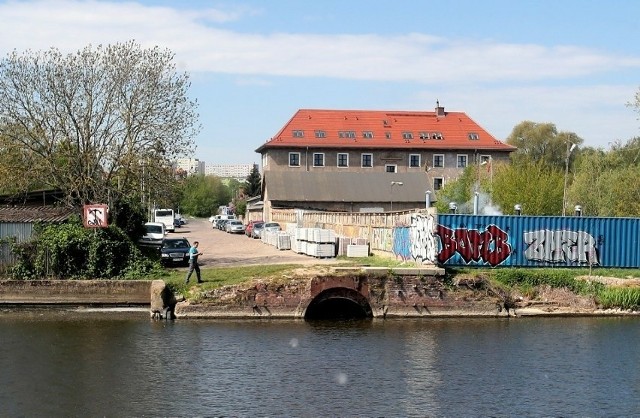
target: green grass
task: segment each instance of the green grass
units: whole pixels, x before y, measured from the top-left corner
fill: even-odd
[[[630,309],[637,310],[640,306],[640,288],[606,288],[598,292],[596,296],[596,300],[603,308],[607,309],[611,308]]]

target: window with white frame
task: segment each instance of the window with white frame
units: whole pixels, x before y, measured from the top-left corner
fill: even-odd
[[[491,160],[491,156],[489,155],[480,155],[480,164],[487,164]]]
[[[325,155],[324,153],[314,153],[313,156],[313,166],[316,167],[324,167],[325,163],[324,161]]]
[[[397,165],[393,164],[386,164],[385,167],[385,172],[390,173],[396,173],[397,171]]]
[[[444,166],[444,154],[434,154],[433,157],[433,167],[436,168],[443,168]]]
[[[300,153],[298,152],[290,152],[289,155],[289,166],[294,167],[299,167],[300,165]]]
[[[467,167],[468,163],[468,157],[465,153],[465,155],[461,154],[458,154],[457,157],[457,168],[463,168]]]
[[[373,167],[373,154],[368,154],[370,153],[366,154],[361,154],[361,166],[364,167]]]
[[[409,157],[409,167],[414,168],[420,168],[421,166],[421,158],[420,154],[410,154]]]
[[[315,130],[315,137],[318,138],[325,138],[326,136],[326,132],[323,130]]]
[[[444,185],[444,178],[440,177],[437,177],[433,179],[433,190],[436,191],[442,189]]]
[[[340,167],[347,167],[349,166],[349,162],[348,153],[338,153],[337,156],[337,166]]]
[[[374,137],[374,135],[372,131],[363,131],[362,134],[363,138],[370,139]]]
[[[304,133],[303,130],[293,130],[292,133],[293,137],[296,138],[300,138],[304,137]]]

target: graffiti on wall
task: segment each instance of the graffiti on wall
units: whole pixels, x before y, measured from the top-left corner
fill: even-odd
[[[410,220],[410,226],[406,227],[396,227],[393,231],[393,246],[392,250],[395,256],[404,260],[412,260],[417,263],[426,264],[435,264],[437,260],[436,256],[437,252],[437,240],[433,233],[436,221],[433,215],[413,214]]]
[[[595,238],[590,234],[582,231],[560,230],[540,230],[536,231],[523,233],[523,240],[526,246],[524,253],[525,258],[532,261],[554,263],[559,263],[576,262],[582,264],[600,265]]]
[[[452,229],[439,224],[436,229],[436,236],[440,239],[441,249],[438,254],[437,258],[440,263],[445,263],[454,255],[458,254],[466,264],[473,262],[487,264],[493,267],[499,265],[509,258],[512,252],[512,247],[509,243],[509,235],[495,224],[487,225],[484,231],[480,231],[476,229],[460,228]]]

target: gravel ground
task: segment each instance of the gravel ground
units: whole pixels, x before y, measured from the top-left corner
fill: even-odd
[[[189,218],[187,223],[169,235],[173,237],[185,236],[190,242],[199,241],[199,248],[203,253],[199,260],[201,267],[206,268],[225,266],[235,266],[281,264],[322,265],[338,264],[340,262],[334,258],[318,258],[302,254],[298,254],[291,250],[280,250],[273,246],[265,243],[258,239],[249,238],[243,234],[231,234],[215,229],[207,219],[199,218]]]

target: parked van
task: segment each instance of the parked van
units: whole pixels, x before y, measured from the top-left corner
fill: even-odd
[[[161,246],[166,234],[165,224],[161,222],[148,222],[144,224],[145,233],[139,241],[140,245],[151,246]]]
[[[166,231],[174,232],[175,228],[175,215],[173,209],[155,209],[154,214],[154,223],[160,223],[160,222],[164,223]]]

